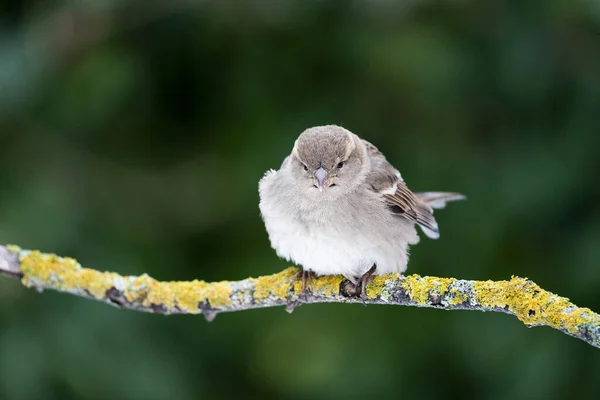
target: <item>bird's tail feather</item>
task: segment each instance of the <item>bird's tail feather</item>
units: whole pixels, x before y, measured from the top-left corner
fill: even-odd
[[[431,223],[425,224],[419,223],[419,225],[425,235],[432,239],[436,239],[439,238],[439,230],[433,214],[433,209],[441,209],[445,207],[447,202],[452,201],[464,200],[467,197],[459,193],[441,192],[424,192],[420,193],[415,193],[415,194],[419,200],[427,205],[422,208],[429,208],[429,210],[419,210],[429,218],[421,218],[421,220],[428,221]]]
[[[422,192],[420,193],[414,193],[418,198],[428,204],[431,208],[436,209],[441,209],[445,207],[447,202],[453,201],[464,200],[466,199],[466,196],[458,193],[444,192]]]

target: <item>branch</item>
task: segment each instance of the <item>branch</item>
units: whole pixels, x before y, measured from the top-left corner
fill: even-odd
[[[210,322],[218,313],[279,306],[285,306],[290,313],[297,305],[329,302],[344,303],[362,303],[351,283],[340,276],[323,276],[311,281],[306,295],[301,294],[301,282],[294,280],[297,268],[289,268],[276,274],[238,281],[206,282],[197,280],[186,282],[160,282],[145,274],[138,276],[126,276],[84,268],[75,259],[20,249],[17,245],[0,246],[0,275],[21,279],[22,285],[39,290],[50,289],[103,302],[123,309],[162,314],[203,314]],[[477,281],[410,275],[400,280],[397,275],[375,276],[374,283],[367,285],[365,304],[382,304],[437,308],[447,310],[469,310],[502,312],[515,316],[529,327],[548,326],[582,340],[595,347],[600,347],[600,316],[589,309],[577,307],[567,299],[544,290],[526,278],[513,277],[510,281]]]

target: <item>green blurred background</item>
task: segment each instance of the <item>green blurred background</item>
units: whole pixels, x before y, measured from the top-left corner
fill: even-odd
[[[596,1],[259,1],[56,1],[6,1],[0,7],[0,242],[76,257],[84,266],[127,274],[147,273],[160,280],[234,280],[277,272],[287,266],[271,249],[258,210],[257,182],[268,168],[278,168],[300,131],[313,125],[340,124],[376,144],[401,171],[412,190],[450,190],[465,193],[469,200],[437,213],[443,236],[414,246],[408,273],[487,280],[524,276],[580,305],[600,311],[600,222],[598,176],[600,168],[600,4]],[[37,294],[8,279],[0,279],[0,400],[20,399],[379,398],[545,399],[600,398],[600,351],[550,328],[527,329],[515,318],[497,313],[453,312],[417,308],[328,304],[299,307],[290,316],[281,308],[223,314],[210,324],[199,316],[160,316],[118,310],[102,304],[55,293]]]

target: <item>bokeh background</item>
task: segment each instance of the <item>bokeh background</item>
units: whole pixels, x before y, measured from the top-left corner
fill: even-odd
[[[600,311],[600,221],[598,173],[600,169],[600,4],[596,1],[248,1],[14,1],[0,5],[0,242],[75,257],[85,266],[127,274],[147,273],[160,280],[234,280],[277,272],[288,265],[272,252],[258,210],[257,182],[268,168],[277,168],[300,132],[310,126],[333,123],[343,125],[381,148],[414,190],[458,190],[470,198],[436,214],[442,230],[440,241],[423,240],[413,251],[408,273],[487,280],[524,276],[580,305]],[[122,311],[97,303],[55,293],[37,294],[8,279],[0,279],[0,399],[17,399],[384,398],[538,399],[599,398],[600,352],[586,344],[548,328],[527,329],[515,318],[501,314],[338,304],[302,306],[288,316],[281,307],[220,315],[210,324],[199,316],[161,316]]]

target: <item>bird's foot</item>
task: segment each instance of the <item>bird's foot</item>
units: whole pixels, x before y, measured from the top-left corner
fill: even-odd
[[[308,281],[312,279],[315,275],[313,271],[311,270],[307,270],[303,269],[297,273],[292,279],[292,283],[296,281],[301,279],[302,281],[302,289],[301,294],[304,296],[308,295],[306,290]]]
[[[357,298],[360,291],[359,284],[358,282],[354,283],[349,279],[345,279],[340,283],[339,292],[340,295],[347,298]]]
[[[366,306],[366,298],[367,300],[366,291],[366,287],[367,283],[373,283],[373,276],[376,270],[376,264],[374,264],[366,273],[361,276],[357,284],[358,287],[360,287],[360,291],[362,300],[364,305]]]

